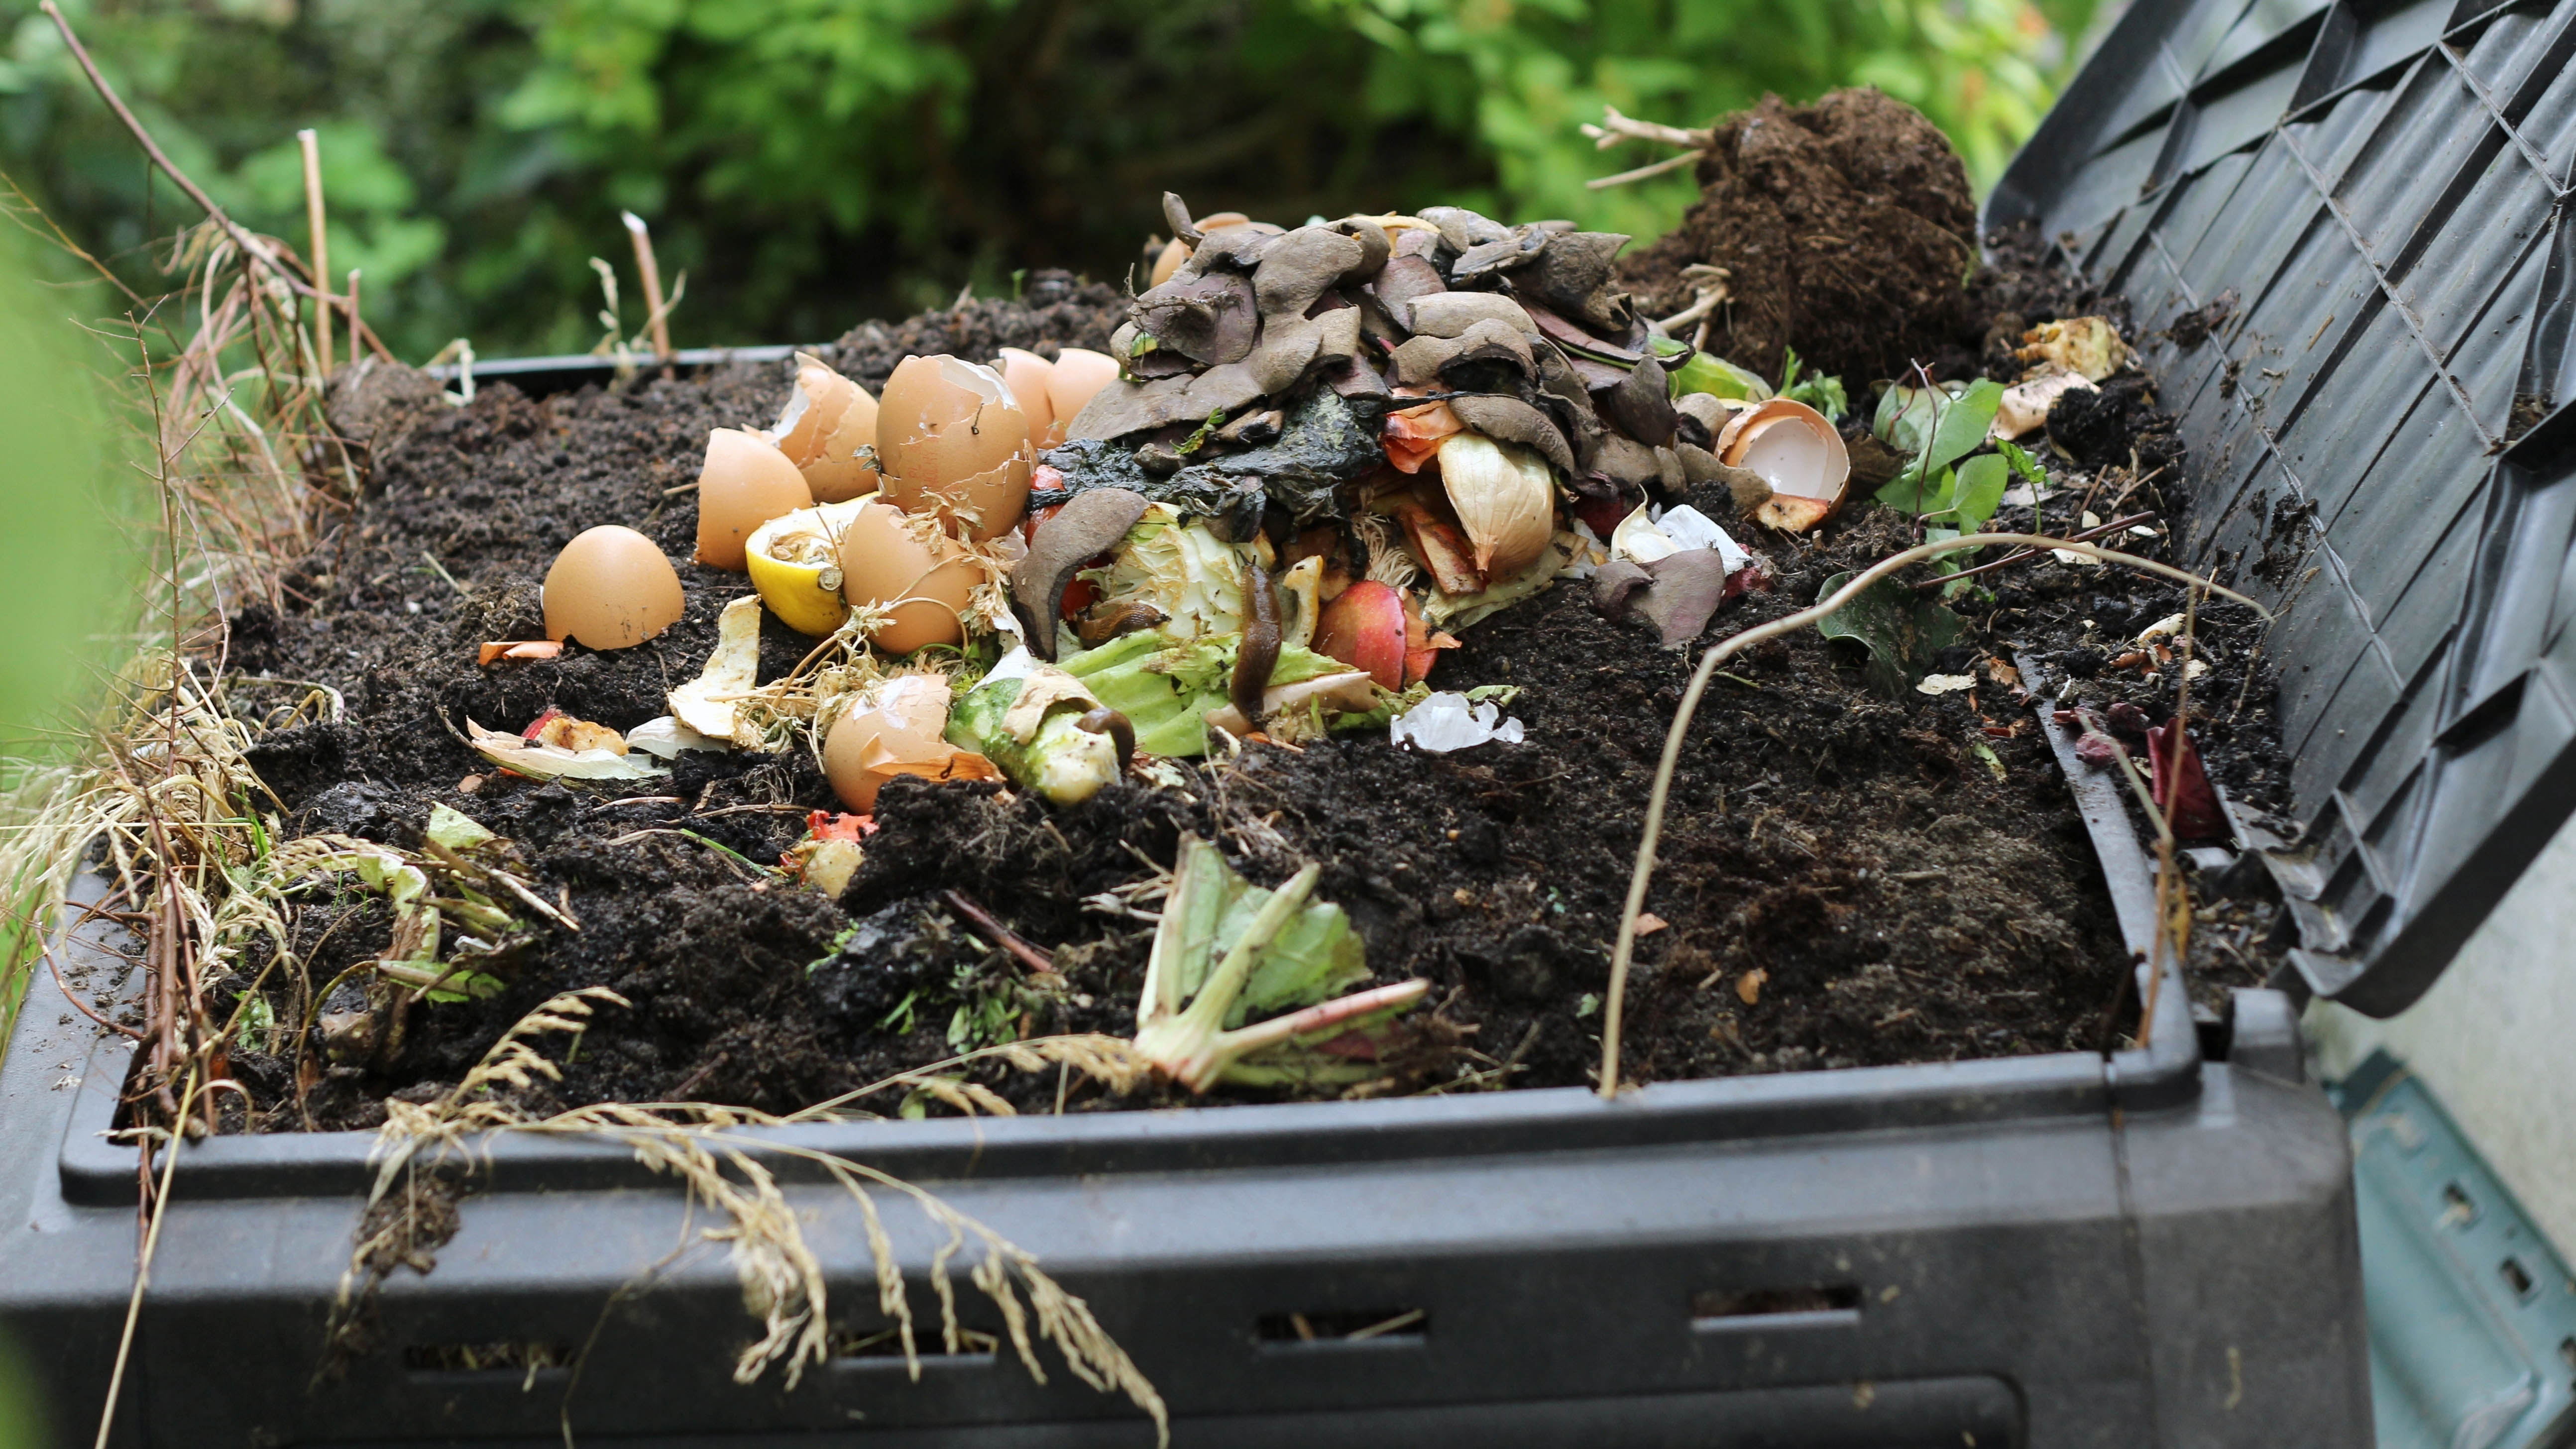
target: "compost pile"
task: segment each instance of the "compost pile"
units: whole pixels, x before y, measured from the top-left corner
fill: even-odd
[[[222,1005],[261,979],[233,1128],[351,1128],[444,1092],[529,1008],[572,986],[617,992],[531,1106],[686,1099],[786,1110],[890,1080],[873,1110],[1038,1109],[1586,1083],[1598,1057],[1602,989],[1655,764],[1697,641],[1782,616],[1935,529],[2083,530],[2156,558],[2182,494],[2178,450],[2111,316],[2005,268],[1877,317],[1803,282],[1776,359],[1686,341],[1620,278],[1624,237],[1437,207],[1283,228],[1165,200],[1169,240],[1133,295],[1041,272],[1026,297],[865,327],[784,369],[743,365],[536,400],[492,384],[461,405],[415,373],[361,366],[338,378],[333,414],[372,479],[365,502],[289,580],[298,606],[232,621],[233,700],[286,835],[319,839],[283,953],[255,946]],[[2178,587],[2068,554],[1945,560],[1881,585],[1827,629],[1767,642],[1717,682],[1682,750],[1629,1000],[1628,1072],[1643,1080],[2102,1047],[2117,1039],[2127,954],[2037,710],[2083,725],[2092,762],[2176,748],[2174,689],[2188,678],[2197,755],[2247,814],[2286,805],[2256,624],[2243,610],[2185,607]],[[2259,978],[2264,909],[2217,914],[2195,951],[2209,989]],[[1145,1086],[1027,1066],[1012,1044],[1073,1033],[1120,1044]],[[1921,150],[1915,122],[1871,133],[1864,115],[1832,139],[1842,158]],[[1814,337],[1841,361],[1819,373],[1788,354]],[[1929,182],[1969,212],[1952,157]]]

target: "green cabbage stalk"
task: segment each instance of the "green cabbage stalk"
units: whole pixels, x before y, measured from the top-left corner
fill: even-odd
[[[1061,660],[1062,669],[1081,681],[1100,702],[1126,715],[1135,731],[1139,750],[1162,757],[1199,756],[1209,750],[1208,712],[1229,704],[1229,689],[1241,637],[1238,631],[1176,644],[1151,630],[1139,630]],[[1272,689],[1351,672],[1351,666],[1302,646],[1282,643],[1270,681]],[[1308,701],[1302,725],[1304,738],[1365,721],[1365,716],[1335,707],[1330,699]]]
[[[1138,1011],[1135,1044],[1165,1075],[1199,1093],[1221,1080],[1252,1085],[1316,1085],[1366,1080],[1383,1072],[1393,1019],[1427,993],[1429,982],[1418,979],[1335,998],[1335,993],[1367,977],[1363,944],[1339,906],[1310,899],[1321,868],[1310,864],[1275,891],[1255,887],[1234,871],[1213,844],[1184,835],[1149,959]]]

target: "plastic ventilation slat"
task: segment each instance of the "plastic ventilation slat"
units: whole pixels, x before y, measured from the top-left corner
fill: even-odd
[[[2067,260],[2130,298],[2146,361],[2191,453],[2193,511],[2180,533],[2190,556],[2285,612],[2267,646],[2282,669],[2279,710],[2316,898],[2300,961],[2314,989],[2382,1014],[2412,1002],[2576,802],[2576,409],[2530,424],[2576,393],[2576,235],[2566,219],[2569,166],[2576,161],[2576,1],[2498,6],[2479,0],[2151,0],[2114,32],[2122,53],[2097,57],[2102,104],[2060,108],[1997,188],[1988,221],[2040,220]],[[2208,342],[2186,353],[2160,334],[2179,314],[2232,291],[2236,306]]]

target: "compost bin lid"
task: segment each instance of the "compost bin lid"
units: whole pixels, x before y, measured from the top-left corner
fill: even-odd
[[[2284,613],[2265,645],[2281,667],[2280,719],[2304,838],[2278,870],[2302,933],[2292,961],[2315,992],[2382,1016],[2419,997],[2576,804],[2576,423],[2569,333],[2576,320],[2576,237],[2562,216],[2576,134],[2576,3],[2491,4],[2486,0],[2139,0],[2109,34],[1989,198],[1987,226],[2034,221],[2067,263],[2131,300],[2143,358],[2191,453],[2193,493],[2183,552]],[[2203,341],[2196,322],[2225,312]]]

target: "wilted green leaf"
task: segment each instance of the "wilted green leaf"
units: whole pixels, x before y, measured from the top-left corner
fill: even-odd
[[[1965,625],[1949,608],[1919,597],[1913,590],[1893,580],[1882,578],[1817,625],[1823,638],[1855,641],[1868,652],[1863,672],[1872,689],[1898,699],[1929,669],[1937,652],[1956,642]],[[1852,579],[1852,570],[1827,578],[1819,592],[1828,598]]]

